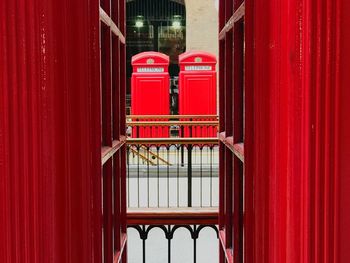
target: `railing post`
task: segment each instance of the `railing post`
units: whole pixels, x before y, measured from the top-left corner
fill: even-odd
[[[192,144],[189,144],[188,147],[188,207],[192,207]]]
[[[183,168],[184,164],[184,146],[182,143],[181,148],[181,165]],[[184,128],[185,127],[181,126],[181,136],[184,137]]]
[[[188,207],[192,207],[192,148],[193,148],[192,144],[189,144],[188,147]],[[190,126],[190,137],[192,137],[192,126]],[[191,121],[193,120],[191,119],[190,119]]]

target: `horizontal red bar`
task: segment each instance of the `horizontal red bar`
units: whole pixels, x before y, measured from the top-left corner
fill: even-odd
[[[126,119],[154,119],[152,120],[157,119],[202,119],[206,118],[211,119],[213,118],[218,119],[218,115],[128,115],[127,114]]]
[[[108,161],[121,147],[126,141],[126,137],[121,135],[120,140],[115,140],[112,142],[112,146],[102,146],[101,149],[101,159],[102,165]]]
[[[236,10],[232,16],[227,22],[219,34],[219,40],[221,40],[225,38],[227,32],[234,28],[234,24],[239,21],[244,17],[245,13],[245,3],[243,2],[240,7]]]
[[[219,140],[223,142],[223,144],[226,137],[226,133],[224,132],[220,132],[219,135]]]
[[[126,142],[130,145],[145,144],[151,144],[155,145],[157,144],[159,145],[176,144],[218,144],[218,138],[216,137],[194,137],[190,138],[186,137],[187,138],[179,137],[175,137],[171,138],[128,138]]]
[[[119,40],[124,44],[125,44],[125,37],[121,32],[121,31],[116,25],[113,21],[111,17],[104,11],[102,7],[100,7],[99,11],[100,15],[100,19],[103,23],[109,27],[110,27],[110,29],[117,37],[118,35]]]
[[[217,121],[157,121],[151,120],[153,121],[128,121],[126,122],[127,126],[133,126],[131,127],[138,126],[171,126],[175,125],[182,126],[192,126],[196,125],[203,126],[216,126],[220,123]]]
[[[233,142],[233,138],[232,136],[228,137],[225,137],[225,132],[223,132],[219,134],[219,138],[221,142],[225,144],[234,154],[237,157],[244,163],[244,143],[238,143],[234,144]]]
[[[192,224],[205,225],[203,224],[218,225],[218,213],[217,209],[182,209],[174,208],[166,209],[153,208],[149,209],[137,209],[133,210],[129,209],[127,213],[127,224],[130,225],[187,225]]]
[[[233,145],[233,151],[236,156],[244,163],[244,143],[238,143]]]

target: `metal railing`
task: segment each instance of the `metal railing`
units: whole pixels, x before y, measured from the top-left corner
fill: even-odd
[[[128,241],[130,245],[129,252],[129,258],[131,262],[144,262],[190,262],[213,263],[218,262],[218,247],[219,243],[218,238],[219,234],[217,226],[218,216],[217,209],[213,208],[200,208],[196,209],[192,208],[173,209],[167,209],[152,209],[152,211],[145,211],[141,209],[133,209],[129,211],[127,220],[128,224]],[[157,256],[157,261],[153,261],[155,256]]]
[[[127,153],[128,202],[128,207],[218,207],[218,137],[179,137],[179,135],[186,135],[180,131],[186,129],[197,129],[197,135],[207,135],[209,129],[215,130],[218,124],[215,116],[174,116],[169,115],[159,117],[153,116],[128,116],[127,126],[131,128],[147,128],[156,135],[159,135],[158,125],[168,128],[175,124],[180,133],[174,136],[170,132],[168,137],[158,138],[160,137],[147,138],[133,137],[127,139],[128,148]],[[190,121],[181,119],[212,119],[209,121]]]
[[[188,237],[187,251],[184,255],[183,262],[206,262],[199,258],[207,252],[206,245],[218,247],[218,232],[217,228],[218,214],[218,153],[218,139],[216,133],[218,123],[216,115],[192,116],[169,115],[163,116],[149,116],[128,116],[127,125],[130,137],[127,138],[127,159],[128,241],[132,246],[129,250],[129,260],[133,258],[134,262],[147,262],[147,259],[152,257],[152,250],[162,245],[162,262],[171,262],[176,250],[181,248],[182,242],[177,241],[178,236]],[[216,256],[212,259],[207,255],[208,262],[216,262]],[[188,246],[192,246],[192,251],[188,250]],[[201,234],[204,230],[207,234]],[[203,245],[197,246],[198,243]]]
[[[189,143],[182,141],[176,143],[169,140],[165,145],[161,142],[155,143],[143,143],[138,140],[136,141],[129,141],[127,155],[128,207],[218,207],[218,145],[214,142],[209,144]]]

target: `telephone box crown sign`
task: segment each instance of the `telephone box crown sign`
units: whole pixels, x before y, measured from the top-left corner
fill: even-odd
[[[133,72],[148,73],[155,73],[168,72],[169,61],[169,57],[167,55],[160,53],[151,51],[149,52],[143,52],[136,55],[132,57],[132,61],[131,63],[133,67]]]
[[[146,65],[150,65],[154,64],[166,66],[167,65],[169,65],[169,58],[167,55],[157,52],[150,51],[146,52],[143,52],[133,56],[131,64],[134,66],[141,65],[139,66]]]
[[[179,58],[180,70],[183,71],[215,71],[215,66],[217,62],[216,56],[212,54],[204,51],[189,51],[180,55]]]

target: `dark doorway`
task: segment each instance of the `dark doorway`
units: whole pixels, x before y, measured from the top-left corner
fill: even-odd
[[[127,54],[126,60],[127,66],[127,111],[131,106],[130,97],[130,80],[132,72],[131,61],[132,56],[145,51],[155,51],[163,53],[170,57],[169,71],[171,79],[170,93],[171,95],[171,105],[173,105],[170,110],[172,114],[177,114],[177,96],[178,92],[177,83],[177,78],[179,71],[178,60],[178,56],[186,50],[186,14],[185,5],[183,0],[127,0],[126,21],[127,34],[126,32]]]

